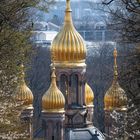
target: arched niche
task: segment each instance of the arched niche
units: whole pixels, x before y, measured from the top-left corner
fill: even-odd
[[[68,91],[68,78],[66,74],[61,74],[60,77],[59,87],[61,91],[64,95],[65,99],[67,99],[67,95],[66,95]]]
[[[71,98],[71,104],[78,105],[78,101],[79,103],[78,98],[78,91],[79,93],[78,89],[79,85],[78,87],[78,74],[72,74],[70,77],[70,84],[71,94],[70,92],[71,96],[70,94]]]

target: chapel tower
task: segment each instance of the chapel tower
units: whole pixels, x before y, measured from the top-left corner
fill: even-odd
[[[51,82],[50,86],[46,93],[43,95],[42,102],[42,110],[41,119],[42,123],[41,128],[36,130],[35,138],[38,139],[38,138],[48,140],[75,140],[75,139],[79,140],[84,139],[89,140],[94,139],[92,140],[99,139],[103,140],[105,139],[103,135],[97,128],[93,126],[93,103],[94,95],[92,90],[86,81],[86,66],[85,62],[86,58],[86,48],[84,40],[81,36],[76,30],[73,24],[71,14],[70,0],[66,0],[66,9],[65,13],[64,24],[62,28],[53,41],[50,49],[51,55],[51,67],[52,71]]]
[[[64,112],[65,100],[64,95],[62,93],[58,88],[56,84],[56,77],[55,72],[55,68],[53,65],[52,70],[51,79],[51,83],[49,88],[45,94],[43,95],[42,102],[42,125],[44,132],[44,136],[43,134],[44,139],[49,140],[64,140],[64,127],[65,111]]]
[[[24,65],[22,63],[20,66],[21,71],[19,77],[19,83],[16,91],[15,98],[16,102],[20,104],[24,104],[22,106],[22,110],[20,115],[21,123],[22,123],[26,124],[28,128],[27,127],[30,137],[31,140],[32,138],[33,131],[32,126],[33,110],[33,95],[31,91],[26,84],[25,79]]]
[[[111,86],[107,91],[104,98],[104,103],[105,109],[104,107],[105,113],[105,132],[109,138],[111,135],[111,133],[109,133],[114,131],[112,126],[114,125],[118,125],[119,128],[119,121],[118,124],[114,124],[117,122],[114,122],[112,117],[111,116],[113,115],[113,111],[115,111],[120,114],[120,115],[125,116],[125,114],[127,110],[127,97],[124,90],[121,88],[118,82],[118,78],[117,61],[117,51],[115,47],[114,51],[113,56],[114,54],[114,74],[113,81]],[[122,119],[126,119],[124,118],[122,117]]]
[[[85,43],[82,37],[81,36],[76,30],[73,24],[71,13],[72,11],[70,5],[70,0],[66,0],[66,9],[65,13],[64,24],[62,28],[55,38],[52,43],[51,50],[51,60],[54,65],[56,69],[57,83],[59,88],[62,92],[63,93],[66,100],[65,108],[66,112],[66,118],[65,125],[68,127],[83,127],[87,125],[87,118],[88,112],[86,108],[85,91],[86,77],[85,73],[86,71],[86,66],[85,62],[86,56],[86,48]]]

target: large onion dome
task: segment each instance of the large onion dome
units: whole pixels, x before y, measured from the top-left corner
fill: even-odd
[[[126,109],[127,101],[127,97],[124,90],[121,88],[118,82],[118,78],[117,65],[116,61],[117,55],[117,51],[115,47],[114,52],[114,78],[111,86],[108,90],[105,95],[104,102],[105,106],[105,110],[112,110],[117,109],[121,110]]]
[[[86,105],[93,105],[94,95],[94,94],[90,86],[86,83],[85,86],[85,93]]]
[[[80,34],[77,32],[73,24],[71,15],[70,0],[67,0],[65,15],[65,19],[64,24],[62,28],[55,38],[52,43],[51,50],[51,56],[52,62],[56,65],[54,66],[62,67],[71,66],[69,67],[76,66],[81,66],[85,65],[86,51],[86,49],[84,41]]]
[[[20,77],[20,81],[18,87],[17,86],[15,97],[16,101],[19,101],[23,102],[23,105],[28,106],[32,106],[33,102],[33,95],[31,91],[26,84],[24,79],[25,75],[24,70],[23,71],[24,67],[25,66],[21,65],[21,69],[22,71]]]
[[[58,88],[56,84],[56,80],[55,69],[54,66],[52,69],[51,82],[50,86],[47,92],[43,95],[42,102],[42,106],[43,110],[50,112],[53,112],[64,111],[65,101],[64,95],[62,93]]]

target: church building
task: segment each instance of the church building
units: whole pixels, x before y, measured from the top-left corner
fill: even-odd
[[[51,58],[51,63],[50,67],[51,71],[51,80],[49,88],[44,94],[41,100],[41,115],[38,119],[34,119],[33,110],[33,97],[32,93],[25,83],[24,78],[24,73],[22,73],[22,78],[20,86],[18,88],[16,99],[25,102],[26,108],[22,111],[21,116],[22,120],[26,122],[29,126],[30,138],[32,140],[105,140],[105,136],[95,127],[93,126],[94,118],[93,120],[94,108],[93,104],[94,100],[94,94],[90,86],[88,85],[86,77],[86,47],[85,42],[81,36],[76,30],[73,24],[71,13],[70,0],[66,0],[66,7],[63,27],[61,29],[56,36],[52,42],[50,50]],[[114,62],[114,78],[113,83],[111,87],[105,96],[105,105],[106,119],[114,107],[123,109],[126,99],[125,95],[119,85],[117,81],[117,77],[118,75],[117,71],[116,58],[116,49],[114,52],[115,61]],[[109,131],[110,125],[106,122],[106,131]],[[120,93],[116,95],[113,93],[119,92]],[[119,98],[118,95],[121,94],[121,98]]]

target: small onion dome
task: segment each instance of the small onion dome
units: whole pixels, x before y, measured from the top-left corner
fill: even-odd
[[[64,24],[62,28],[58,34],[56,36],[52,43],[51,50],[51,57],[52,61],[55,65],[56,66],[60,67],[73,66],[81,66],[85,65],[86,51],[86,49],[84,41],[80,34],[77,32],[73,24],[71,15],[70,0],[67,0],[65,15],[65,19]]]
[[[93,105],[94,95],[94,94],[90,86],[86,83],[85,86],[85,93],[86,105]]]
[[[47,92],[43,95],[42,102],[42,108],[47,111],[50,112],[55,112],[64,111],[65,101],[64,95],[62,93],[58,88],[56,84],[56,80],[55,69],[54,66],[52,69],[51,82],[50,86]]]
[[[124,90],[122,89],[117,81],[113,81],[113,84],[112,85],[106,93],[104,100],[105,106],[105,110],[109,110],[120,109],[120,110],[124,108],[126,108],[127,104],[127,97]]]
[[[30,106],[32,106],[33,102],[33,95],[31,91],[26,84],[24,79],[24,75],[25,75],[23,71],[20,78],[21,78],[21,79],[19,83],[19,87],[18,85],[15,96],[16,101],[20,101],[23,102],[23,105],[28,106],[32,105]]]

